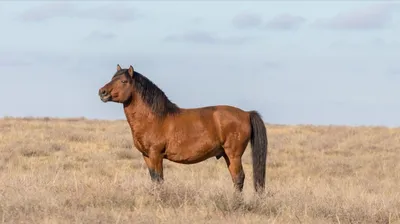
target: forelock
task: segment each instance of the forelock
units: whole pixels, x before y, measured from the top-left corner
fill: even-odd
[[[118,71],[114,74],[113,78],[119,76],[126,74],[127,74],[128,69],[122,69]]]

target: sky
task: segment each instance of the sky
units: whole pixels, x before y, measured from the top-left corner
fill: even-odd
[[[219,104],[236,106],[246,110],[256,110],[261,113],[265,122],[277,124],[354,125],[373,125],[400,126],[400,66],[397,62],[400,58],[400,3],[395,1],[235,1],[203,1],[0,1],[0,73],[2,102],[0,106],[0,116],[71,117],[85,117],[91,119],[126,119],[121,104],[103,103],[98,96],[98,89],[110,80],[118,64],[125,68],[131,65],[161,88],[171,101],[184,108],[200,107]]]

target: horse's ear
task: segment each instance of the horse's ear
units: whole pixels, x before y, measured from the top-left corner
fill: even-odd
[[[117,65],[117,71],[120,71],[121,69],[120,65],[118,63]]]
[[[128,70],[128,73],[132,78],[134,74],[134,69],[132,65],[131,64]]]

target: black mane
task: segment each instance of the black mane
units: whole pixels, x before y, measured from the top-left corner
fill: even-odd
[[[140,95],[142,100],[149,106],[153,113],[160,117],[165,117],[166,115],[178,113],[180,110],[178,106],[170,101],[163,91],[149,79],[143,75],[135,71],[134,72],[133,79],[133,83],[135,87],[135,91]],[[116,73],[113,77],[124,74],[128,75],[128,69],[122,69]]]

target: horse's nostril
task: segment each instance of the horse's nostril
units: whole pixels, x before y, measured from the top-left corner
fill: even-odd
[[[99,91],[99,95],[104,96],[107,94],[107,91],[103,89],[104,90],[101,90]]]

